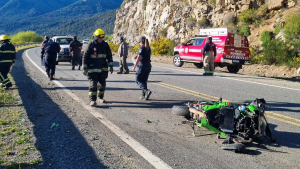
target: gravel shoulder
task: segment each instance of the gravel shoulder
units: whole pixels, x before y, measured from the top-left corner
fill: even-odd
[[[140,168],[138,164],[139,160],[131,157],[133,155],[124,144],[117,142],[118,138],[107,129],[96,119],[71,98],[59,90],[55,90],[55,85],[50,82],[25,59],[23,53],[19,51],[15,67],[12,71],[12,75],[15,80],[15,85],[18,86],[19,95],[26,112],[24,118],[28,120],[28,128],[33,136],[31,143],[37,148],[38,153],[32,154],[33,158],[41,159],[41,163],[34,168],[125,168]],[[58,125],[51,128],[54,123]]]

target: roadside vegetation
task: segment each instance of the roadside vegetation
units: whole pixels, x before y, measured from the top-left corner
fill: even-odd
[[[21,168],[25,166],[31,167],[42,162],[42,159],[36,159],[32,158],[32,154],[38,153],[36,147],[34,147],[33,138],[33,134],[28,125],[28,119],[26,119],[26,111],[22,106],[20,98],[18,93],[16,89],[6,91],[0,85],[0,163],[1,167],[10,168]],[[17,47],[17,51],[22,50],[28,48],[38,46],[36,45],[30,45],[28,46]],[[13,80],[9,74],[11,80]]]
[[[40,35],[39,35],[33,31],[28,31],[24,32],[20,32],[16,34],[11,36],[10,39],[11,37],[11,42],[14,44],[26,43],[37,42],[41,42],[43,41],[43,37]]]

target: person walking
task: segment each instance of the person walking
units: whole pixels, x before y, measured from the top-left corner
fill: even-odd
[[[0,38],[1,43],[0,50],[0,81],[5,89],[10,89],[8,88],[12,87],[12,82],[11,84],[9,77],[8,79],[8,74],[12,65],[15,61],[16,57],[16,53],[15,46],[10,43],[10,38],[6,35],[1,35]]]
[[[48,42],[49,41],[49,37],[48,36],[44,36],[44,40],[41,44],[41,49],[43,46],[43,44]]]
[[[70,44],[69,49],[69,51],[72,55],[72,70],[75,70],[75,66],[79,65],[78,66],[78,70],[80,70],[82,63],[81,53],[82,47],[82,43],[81,43],[78,41],[76,35],[75,37],[74,35],[73,40]]]
[[[204,61],[204,71],[206,71],[202,74],[205,76],[209,75],[213,75],[214,73],[214,63],[217,52],[216,51],[216,46],[212,41],[212,37],[208,37],[208,39],[206,43],[203,48],[202,52],[202,56],[205,56]]]
[[[105,37],[105,33],[102,29],[98,29],[94,32],[93,36],[94,40],[88,44],[84,51],[83,60],[83,74],[87,76],[90,81],[89,94],[90,102],[90,106],[94,107],[98,104],[96,103],[97,97],[98,94],[100,104],[105,102],[104,97],[104,96],[106,85],[106,80],[108,76],[108,72],[109,70],[112,74],[113,72],[113,62],[112,53],[110,48],[108,44],[102,39]],[[108,71],[108,67],[109,65],[109,69]]]
[[[148,100],[152,92],[148,89],[147,84],[148,78],[151,71],[151,50],[148,39],[147,40],[145,36],[143,36],[139,38],[139,42],[140,48],[138,53],[137,56],[135,56],[136,61],[135,62],[132,70],[134,73],[136,68],[137,68],[136,73],[136,82],[142,91],[142,96],[139,98],[142,100]]]
[[[118,53],[120,60],[119,65],[120,63],[119,72],[117,72],[117,74],[121,74],[123,73],[123,69],[125,69],[125,70],[124,74],[128,74],[129,72],[128,65],[127,65],[128,49],[126,42],[125,42],[123,37],[120,37],[120,45],[118,49]]]
[[[55,75],[56,63],[57,55],[61,49],[59,44],[55,42],[54,43],[52,39],[50,39],[49,42],[44,43],[42,48],[41,55],[41,60],[44,61],[45,61],[45,67],[47,75],[50,80],[54,80]]]

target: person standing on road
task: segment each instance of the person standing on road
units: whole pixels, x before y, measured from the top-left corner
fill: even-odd
[[[100,104],[105,102],[104,97],[104,96],[106,85],[106,80],[108,76],[108,72],[109,70],[112,74],[113,72],[113,62],[112,53],[110,48],[108,44],[102,39],[105,37],[105,33],[102,29],[98,29],[93,33],[94,40],[88,44],[84,51],[83,60],[83,74],[87,76],[90,81],[89,94],[90,102],[90,106],[94,107],[98,104],[96,103],[97,97],[98,94]],[[108,71],[108,67],[109,65],[109,69]],[[97,91],[98,88],[98,93]]]
[[[80,70],[82,63],[81,53],[82,47],[82,43],[81,43],[78,41],[76,35],[75,37],[74,35],[73,40],[70,44],[69,51],[72,55],[72,70],[75,70],[75,66],[79,65],[78,70]]]
[[[13,63],[15,62],[16,57],[16,53],[15,46],[10,43],[10,40],[8,36],[6,35],[1,35],[0,38],[1,43],[2,41],[0,48],[0,81],[5,89],[10,89],[8,88],[12,87],[12,84],[7,76]]]
[[[50,38],[49,42],[43,44],[42,50],[41,53],[41,60],[44,61],[45,61],[45,67],[47,75],[50,80],[54,80],[55,74],[56,63],[57,55],[61,49],[59,44],[55,42],[53,42]]]
[[[214,63],[217,52],[216,54],[216,46],[212,41],[212,37],[208,37],[208,41],[207,42],[204,46],[202,52],[202,56],[205,56],[204,61],[204,67],[205,73],[203,73],[204,76],[209,75],[213,75],[214,73]]]
[[[125,70],[124,74],[128,74],[129,72],[128,66],[127,64],[128,48],[126,42],[125,42],[123,37],[120,37],[120,45],[118,51],[118,53],[120,60],[119,64],[120,62],[119,72],[116,73],[118,74],[122,74],[123,72],[123,67]]]
[[[151,50],[148,39],[147,40],[145,36],[141,36],[143,37],[140,37],[139,42],[140,48],[138,53],[137,56],[135,56],[136,61],[135,62],[132,70],[134,73],[137,66],[136,77],[136,82],[142,90],[142,96],[139,98],[142,100],[148,100],[152,92],[153,91],[148,90],[147,85],[148,78],[151,71],[151,59],[150,61],[151,55]]]

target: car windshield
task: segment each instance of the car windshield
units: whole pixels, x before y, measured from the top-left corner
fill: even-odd
[[[60,44],[69,44],[73,41],[72,38],[58,38],[57,40],[56,38],[56,42]]]

